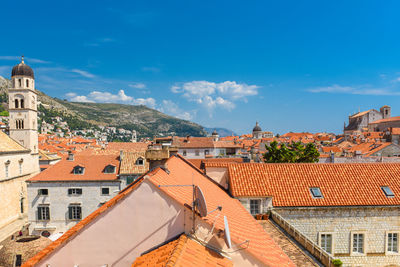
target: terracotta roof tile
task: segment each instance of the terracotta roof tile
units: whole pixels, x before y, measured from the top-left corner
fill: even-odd
[[[137,258],[131,267],[151,266],[155,267],[174,266],[178,267],[195,266],[224,266],[228,267],[233,266],[232,261],[220,255],[214,251],[206,247],[194,240],[184,234],[179,237],[179,238],[168,243],[152,251]]]
[[[398,177],[400,177],[400,163],[337,163],[333,164],[325,163],[316,164],[308,163],[285,164],[249,163],[244,164],[229,164],[229,179],[231,194],[236,197],[263,196],[272,196],[273,206],[364,206],[387,205],[400,205],[400,183],[398,183]],[[312,198],[310,191],[310,187],[319,187],[323,195],[323,198],[317,199]],[[380,186],[389,186],[396,196],[391,198],[386,197]]]
[[[129,152],[123,151],[123,154],[119,173],[122,174],[142,174],[148,171],[149,169],[149,163],[145,158],[145,151],[139,152]],[[141,165],[136,164],[139,158],[142,158],[144,163],[145,164]]]
[[[64,159],[48,168],[32,178],[28,180],[29,182],[46,181],[88,181],[111,180],[116,180],[119,172],[119,158],[114,155],[94,155],[90,156],[78,154],[74,156],[74,160],[71,161]],[[84,174],[75,174],[72,172],[74,167],[79,165],[85,167]],[[104,173],[104,168],[110,164],[116,166],[116,173]]]
[[[387,122],[400,121],[400,116],[395,116],[397,117],[392,117],[388,118],[375,121],[369,124],[376,124],[383,123]]]
[[[208,209],[212,210],[222,205],[221,217],[216,218],[217,213],[212,213],[201,219],[211,225],[216,219],[215,229],[224,230],[223,214],[228,217],[232,241],[237,244],[244,242],[246,240],[250,240],[246,250],[256,258],[268,265],[273,266],[294,266],[293,264],[280,247],[275,244],[273,240],[247,211],[238,200],[232,198],[214,182],[189,164],[185,164],[186,160],[179,156],[173,156],[167,162],[169,174],[159,168],[148,175],[150,180],[154,185],[187,184],[192,184],[192,182],[201,188],[205,196]],[[165,193],[183,205],[189,205],[192,201],[192,188],[188,187],[159,187]]]
[[[187,159],[188,161],[194,165],[199,169],[201,169],[202,164],[207,164],[214,163],[218,164],[219,163],[231,163],[235,162],[239,163],[244,161],[243,160],[242,158],[210,158],[208,159]]]
[[[6,134],[4,132],[0,131],[0,152],[15,152],[19,151],[21,152],[25,151],[26,152],[30,150],[26,148],[21,145]]]

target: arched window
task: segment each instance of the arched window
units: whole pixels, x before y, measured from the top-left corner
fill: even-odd
[[[29,87],[29,79],[27,79],[26,82],[26,87]]]
[[[136,160],[136,165],[144,165],[144,159],[140,157]]]
[[[22,119],[21,123],[21,127],[22,125],[21,129],[24,129],[24,121]]]
[[[19,129],[19,122],[20,121],[16,120],[16,129]]]
[[[20,107],[23,108],[24,108],[24,99],[21,99],[20,102]]]
[[[22,79],[19,79],[19,87],[22,87]]]
[[[19,107],[18,100],[19,99],[15,99],[15,108],[18,108]]]

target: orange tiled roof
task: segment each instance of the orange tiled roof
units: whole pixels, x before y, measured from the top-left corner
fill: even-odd
[[[203,164],[216,163],[232,163],[236,162],[238,163],[243,162],[243,159],[241,158],[210,158],[206,159],[187,159],[187,160],[199,169],[201,169],[201,165]]]
[[[294,264],[282,250],[264,230],[260,224],[248,213],[238,200],[232,198],[223,190],[209,178],[204,176],[199,171],[183,158],[179,156],[172,156],[167,162],[169,174],[160,168],[155,169],[146,175],[150,182],[156,185],[167,184],[191,184],[192,182],[201,187],[206,199],[208,208],[211,210],[221,205],[222,209],[221,214],[228,217],[232,241],[237,244],[249,240],[250,242],[241,246],[246,247],[246,251],[269,266],[294,266]],[[32,267],[65,243],[72,239],[77,234],[100,215],[120,201],[133,191],[143,180],[143,176],[123,190],[116,196],[70,229],[58,239],[25,263],[24,262],[23,267]],[[191,203],[192,199],[192,189],[188,187],[156,187],[162,191],[182,205]],[[215,229],[224,230],[223,216],[217,217],[217,213],[212,213],[201,219],[212,225],[215,220]]]
[[[400,163],[336,163],[334,164],[324,163],[317,164],[307,163],[283,164],[249,163],[244,164],[229,164],[229,179],[231,194],[236,197],[267,196],[273,196],[273,206],[364,206],[387,205],[400,205],[400,183],[397,181],[400,176]],[[310,187],[319,187],[324,197],[321,199],[313,199],[309,190]],[[396,196],[392,198],[386,197],[380,186],[389,186]]]
[[[238,200],[232,198],[214,182],[189,164],[185,159],[178,155],[168,159],[167,164],[169,170],[169,174],[159,168],[148,174],[149,180],[161,190],[182,205],[191,205],[192,201],[192,188],[188,187],[158,187],[158,185],[185,184],[192,184],[192,182],[201,188],[204,194],[207,204],[208,210],[213,210],[218,206],[222,206],[221,216],[217,217],[218,213],[212,213],[201,219],[211,225],[215,222],[215,228],[220,230],[224,229],[223,215],[228,216],[231,238],[234,243],[239,244],[246,240],[250,240],[246,249],[251,254],[256,258],[269,266],[294,266],[290,260],[280,247],[276,245],[271,237],[264,231],[262,227],[247,211]]]
[[[396,135],[400,135],[400,128],[391,128],[391,134]]]
[[[148,171],[149,169],[149,163],[145,158],[145,151],[139,152],[129,152],[123,151],[123,154],[120,169],[120,174],[142,174]],[[143,159],[144,163],[143,165],[137,165],[136,162],[139,157]]]
[[[376,124],[383,123],[387,122],[400,121],[400,116],[395,116],[397,117],[392,117],[388,118],[375,121],[370,123],[371,124]]]
[[[184,234],[182,234],[179,238],[168,243],[152,251],[137,258],[131,266],[134,267],[150,266],[155,267],[174,266],[178,267],[197,266],[224,266],[228,267],[233,266],[232,261],[224,257],[212,250],[202,245]]]
[[[53,165],[37,175],[27,181],[33,182],[44,181],[88,181],[111,180],[116,180],[119,172],[119,158],[114,155],[93,155],[89,156],[76,154],[74,157],[74,161],[70,161],[63,159],[59,162]],[[116,173],[111,174],[109,173],[104,173],[104,168],[110,164],[116,166]],[[84,174],[73,174],[73,167],[78,166],[85,166]]]
[[[144,151],[146,150],[148,145],[147,143],[139,142],[133,143],[135,142],[109,142],[107,146],[106,145],[106,150],[113,150],[118,151],[122,150],[127,151],[136,151],[134,152]]]
[[[326,147],[322,147],[322,151],[326,153],[332,152],[337,153],[341,152],[342,151],[340,147],[336,146],[330,146]]]
[[[0,131],[0,152],[26,152],[30,151],[30,150],[24,147],[10,137],[6,134],[4,132]]]

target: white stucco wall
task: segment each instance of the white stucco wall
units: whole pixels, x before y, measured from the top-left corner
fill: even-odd
[[[97,209],[101,204],[106,202],[120,192],[120,182],[116,181],[112,182],[108,181],[100,181],[98,182],[42,182],[28,183],[27,187],[29,207],[28,215],[29,227],[30,233],[36,234],[40,234],[42,230],[47,230],[52,233],[61,232],[65,232],[79,221],[69,220],[68,215],[68,206],[71,204],[80,204],[82,208],[82,219]],[[38,205],[49,205],[50,209],[50,221],[39,221],[37,216]],[[82,195],[72,196],[68,194],[68,188],[82,188]],[[42,196],[38,195],[38,189],[48,189],[48,196]],[[101,187],[109,187],[109,195],[101,195]]]

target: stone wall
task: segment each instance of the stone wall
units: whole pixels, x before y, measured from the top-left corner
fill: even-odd
[[[349,266],[383,266],[392,264],[396,265],[400,265],[400,254],[390,254],[386,252],[386,240],[388,231],[400,231],[400,207],[358,207],[354,208],[342,207],[336,207],[306,208],[295,207],[291,208],[273,208],[279,214],[300,232],[314,242],[319,244],[318,236],[322,232],[333,233],[333,257],[341,259],[344,267]],[[351,233],[357,231],[365,233],[365,254],[355,255],[351,252]]]
[[[68,206],[71,204],[80,204],[82,208],[82,219],[87,216],[113,197],[121,190],[119,180],[115,181],[73,182],[42,182],[28,183],[28,198],[29,206],[28,219],[30,224],[29,229],[30,233],[36,234],[40,234],[43,229],[53,233],[66,231],[79,221],[73,220],[69,220],[68,215]],[[37,215],[38,205],[49,205],[50,211],[50,221],[39,221]],[[68,188],[82,188],[82,194],[76,196],[68,195]],[[38,195],[38,189],[48,189],[48,195],[44,196]],[[102,187],[109,187],[109,195],[102,195],[101,190]]]

